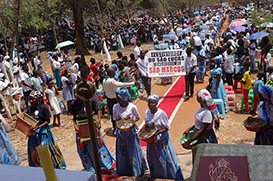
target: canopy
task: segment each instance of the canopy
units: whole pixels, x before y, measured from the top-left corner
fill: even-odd
[[[252,34],[249,39],[250,40],[258,40],[256,39],[262,38],[269,35],[269,33],[265,32],[259,32]]]
[[[63,42],[62,42],[58,44],[57,45],[55,48],[56,49],[64,47],[71,45],[72,45],[75,43],[71,41],[65,41]]]

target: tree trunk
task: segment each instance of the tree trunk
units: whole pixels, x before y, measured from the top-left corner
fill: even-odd
[[[15,15],[15,31],[16,43],[17,55],[19,61],[19,29],[18,31],[19,25],[19,21],[20,5],[20,0],[15,0],[17,6],[15,12],[16,12]]]
[[[84,24],[83,15],[83,11],[78,2],[73,2],[73,5],[71,7],[73,12],[73,16],[75,24],[76,43],[76,55],[90,55],[90,54],[88,50],[85,45],[84,30]]]

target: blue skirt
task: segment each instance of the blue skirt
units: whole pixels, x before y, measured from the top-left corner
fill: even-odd
[[[84,169],[92,172],[95,173],[95,163],[93,154],[92,145],[91,141],[89,141],[81,142],[78,134],[76,134],[76,137],[77,151],[79,155],[83,165]],[[114,160],[114,158],[111,154],[107,147],[103,138],[101,134],[101,139],[97,139],[97,142],[98,150],[100,154],[100,163],[101,167],[108,169],[109,169],[113,166],[115,158]]]
[[[216,144],[218,143],[215,133],[213,129],[208,129],[210,130],[205,130],[202,135],[199,139],[198,143],[216,143]],[[197,131],[197,129],[194,130]]]
[[[174,149],[168,132],[165,132],[160,135],[158,135],[157,141],[156,143],[152,143],[147,145],[147,158],[150,169],[151,176],[154,178],[171,179],[180,180],[184,180],[180,167],[178,163],[178,160]]]
[[[36,130],[34,134],[35,135],[29,136],[28,143],[28,156],[29,166],[36,167],[40,167],[41,165],[40,161],[38,157],[38,154],[36,150],[36,147],[42,144],[44,145],[48,145],[51,156],[52,161],[54,166],[54,168],[59,168],[64,169],[66,168],[66,164],[64,160],[63,156],[58,146],[55,141],[53,134],[51,132],[51,127],[48,125],[46,125],[41,128]]]
[[[64,101],[68,101],[73,100],[73,96],[72,89],[71,87],[63,87],[62,94],[63,92],[63,99]]]
[[[254,142],[255,145],[273,145],[273,130],[270,130],[266,132],[256,132],[256,134]]]
[[[19,165],[21,162],[8,136],[0,124],[0,164],[15,165]]]
[[[226,112],[229,112],[230,111],[228,102],[226,93],[222,79],[220,79],[219,85],[217,89],[216,94],[213,94],[213,90],[214,90],[216,86],[217,80],[218,79],[214,78],[212,80],[212,87],[211,92],[212,90],[212,95],[213,99],[221,99],[223,100]]]
[[[62,87],[61,76],[60,77],[61,68],[57,69],[55,69],[54,75],[55,73],[56,83],[58,88]]]
[[[117,174],[120,176],[139,176],[144,174],[145,170],[147,170],[147,167],[143,152],[140,143],[137,133],[138,129],[139,128],[135,125],[133,129],[131,131],[127,132],[120,132],[117,128],[116,131],[116,137],[117,135],[116,144],[116,150]]]

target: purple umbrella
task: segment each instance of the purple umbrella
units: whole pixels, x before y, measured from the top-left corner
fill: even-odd
[[[247,29],[246,28],[245,26],[237,26],[231,29],[237,32],[243,32]]]

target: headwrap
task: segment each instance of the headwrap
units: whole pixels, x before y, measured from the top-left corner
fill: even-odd
[[[271,104],[273,104],[273,87],[269,86],[261,86],[258,91],[259,91],[259,92],[265,100],[269,102]]]
[[[214,120],[216,123],[220,123],[220,115],[216,105],[213,100],[211,94],[206,89],[202,89],[198,91],[197,96],[197,101],[203,106],[209,109],[213,115]],[[218,129],[217,126],[216,129]]]
[[[38,99],[39,100],[43,98],[43,94],[42,93],[38,91],[32,90],[29,96],[30,97],[35,98],[33,99]]]
[[[123,88],[118,88],[115,90],[116,94],[116,96],[120,99],[124,101],[128,101],[131,96],[130,97],[130,93],[129,93],[127,88],[121,87]]]
[[[259,108],[260,109],[262,109],[262,115],[260,115],[261,116],[263,116],[263,119],[268,123],[270,123],[270,119],[272,121],[273,117],[272,119],[273,102],[273,87],[269,86],[261,86],[258,91],[259,91],[259,92],[264,99],[265,99],[262,104]],[[259,113],[258,115],[259,117]]]
[[[117,65],[115,64],[113,64],[109,67],[115,70],[117,70]]]
[[[223,64],[223,60],[221,56],[216,56],[214,59],[215,62],[219,64]]]
[[[153,95],[149,95],[147,99],[148,100],[155,100],[158,104],[159,100],[159,96],[155,94],[151,94]]]

